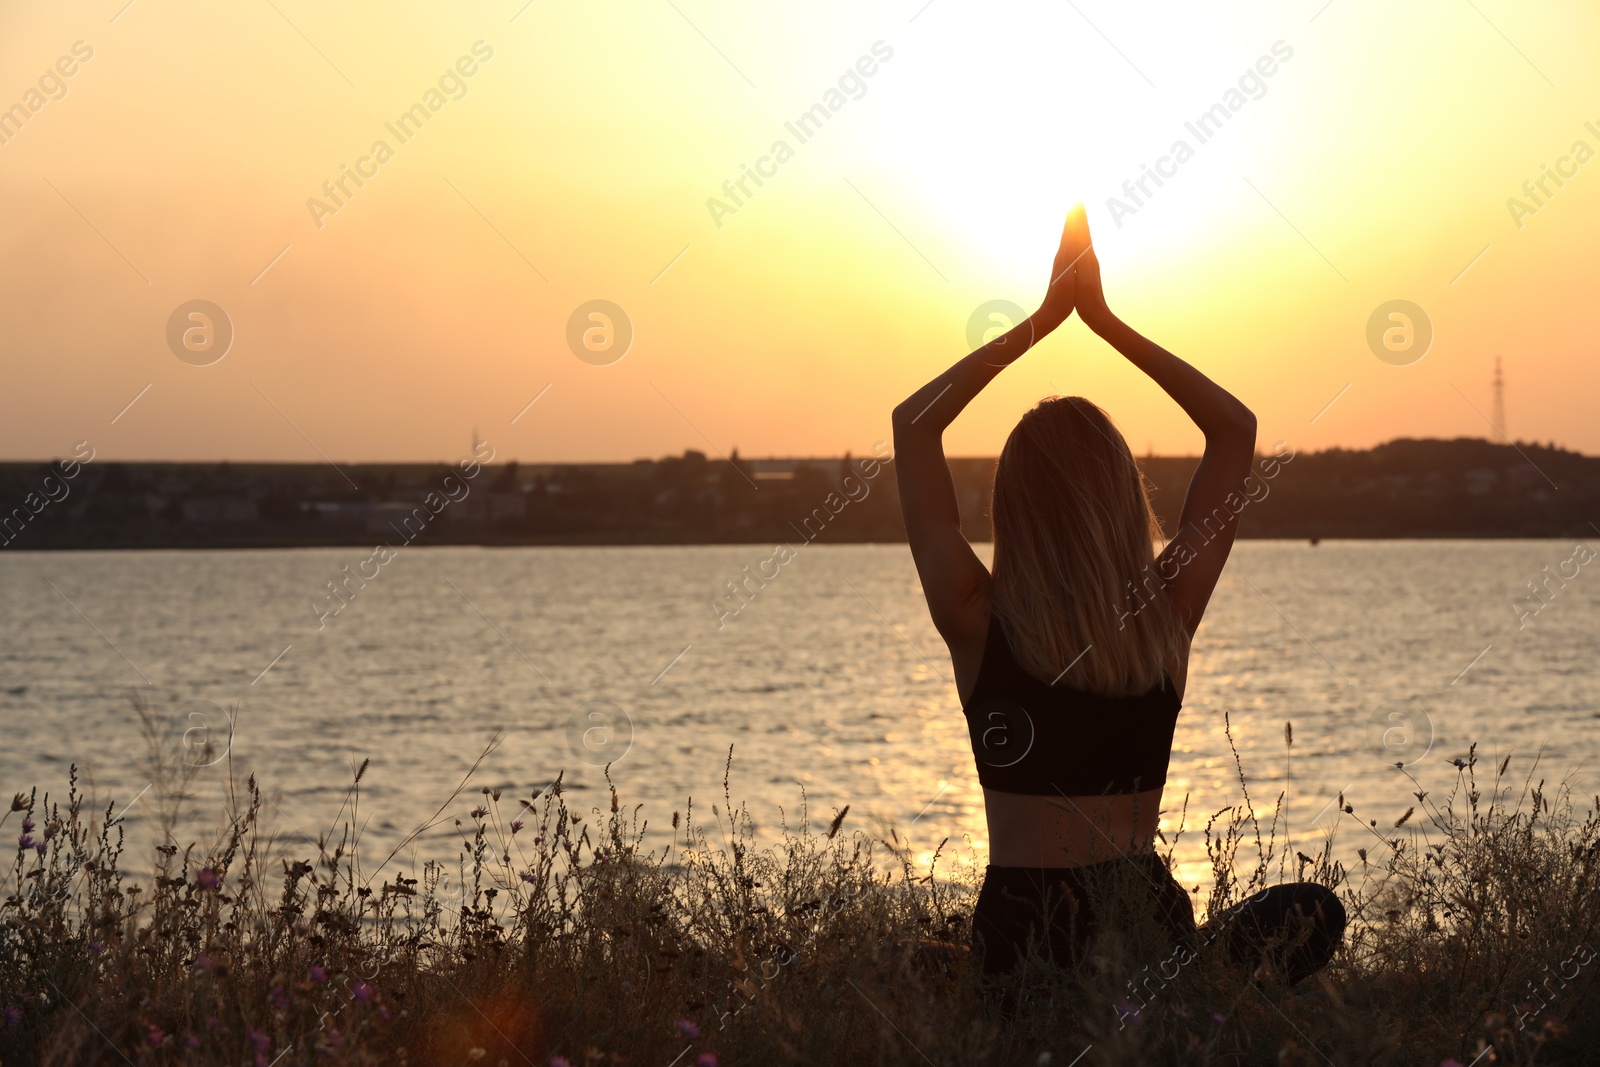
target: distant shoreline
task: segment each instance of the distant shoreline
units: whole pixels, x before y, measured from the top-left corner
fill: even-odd
[[[881,442],[874,453],[861,457],[722,459],[691,451],[679,457],[605,464],[364,464],[111,463],[80,450],[74,460],[0,464],[0,548],[14,550],[222,549],[468,545],[484,547],[904,543],[891,455]],[[1369,450],[1298,453],[1281,442],[1259,462],[1260,474],[1232,502],[1242,540],[1490,540],[1600,537],[1600,459],[1547,446],[1496,444],[1480,439],[1398,440]],[[956,457],[949,461],[964,531],[972,541],[987,541],[993,457]],[[1140,459],[1163,530],[1174,531],[1197,457],[1146,457]]]

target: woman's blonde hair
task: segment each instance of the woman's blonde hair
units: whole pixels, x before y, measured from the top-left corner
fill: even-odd
[[[994,531],[992,612],[1003,627],[1017,662],[1032,676],[1108,696],[1132,695],[1158,687],[1188,639],[1155,572],[1155,544],[1161,533],[1143,477],[1123,436],[1100,408],[1083,397],[1051,397],[1025,414],[1008,438],[995,470],[992,514]]]

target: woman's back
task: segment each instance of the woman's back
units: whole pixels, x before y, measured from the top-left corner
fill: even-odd
[[[894,410],[896,465],[908,540],[934,623],[950,650],[985,797],[990,861],[973,915],[974,940],[987,974],[1004,973],[1044,937],[1044,953],[1062,964],[1081,959],[1094,930],[1109,919],[1107,887],[1131,884],[1144,909],[1176,940],[1187,941],[1196,933],[1188,896],[1154,849],[1174,729],[1184,690],[1188,649],[1232,546],[1254,462],[1255,418],[1244,405],[1188,364],[1138,334],[1108,311],[1081,204],[1069,217],[1040,311],[936,377]],[[994,376],[1061,324],[1075,308],[1086,324],[1162,387],[1194,421],[1207,440],[1174,535],[1157,556],[1153,545],[1159,531],[1137,463],[1123,438],[1100,409],[1083,398],[1047,399],[1023,417],[1007,441],[995,473],[993,575],[966,542],[942,441],[943,430]],[[1343,928],[1343,909],[1325,886],[1279,886],[1253,899],[1242,914],[1235,954],[1249,965],[1286,931],[1296,947],[1274,965],[1293,981],[1325,964]]]

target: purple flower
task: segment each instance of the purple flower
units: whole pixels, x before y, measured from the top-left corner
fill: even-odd
[[[215,891],[221,884],[220,878],[212,868],[206,867],[196,873],[196,886],[205,891]]]
[[[191,1050],[200,1048],[201,1042],[198,1036],[190,1035],[185,1038],[185,1046]]]
[[[691,1040],[699,1037],[700,1033],[698,1027],[693,1021],[686,1019],[680,1019],[677,1024],[677,1028],[682,1036]]]
[[[315,982],[324,983],[328,980],[326,972],[320,965],[313,965],[309,971],[309,975]]]
[[[717,1067],[717,1057],[711,1053],[703,1053],[697,1057],[696,1063],[697,1067]]]
[[[527,883],[534,885],[538,884],[538,878],[534,873],[525,871],[520,874],[520,879]]]
[[[371,999],[371,988],[364,982],[357,981],[351,989],[354,999],[363,1003],[368,1003]]]
[[[105,952],[105,947],[103,943],[97,940],[92,940],[88,942],[88,947],[92,953],[97,955]]]
[[[1441,1062],[1440,1067],[1464,1067],[1458,1060],[1452,1058]]]
[[[524,825],[523,820],[517,819],[510,824],[511,831],[514,834],[521,830]]]
[[[6,1026],[14,1026],[19,1024],[22,1019],[22,1012],[18,1008],[11,1006],[6,1006],[0,1015],[3,1015],[4,1022]]]
[[[19,836],[18,841],[19,850],[25,850],[34,846],[35,842],[29,833],[25,833]]]
[[[1458,769],[1464,769],[1466,766],[1466,762],[1458,757],[1449,761]]]
[[[290,1002],[281,987],[274,986],[269,993],[269,998],[277,1009],[281,1011],[287,1011],[290,1007]]]
[[[549,1067],[570,1067],[570,1063],[566,1058],[559,1056],[551,1056],[549,1063]]]
[[[269,1047],[270,1041],[268,1036],[265,1032],[250,1028],[247,1032],[247,1037],[250,1042],[255,1045],[258,1052],[264,1051]]]
[[[146,1042],[152,1047],[160,1047],[164,1042],[167,1036],[159,1029],[153,1026],[149,1028],[146,1037]]]
[[[1213,1020],[1219,1025],[1226,1023],[1226,1017],[1220,1013],[1213,1013]]]
[[[1139,1019],[1139,1008],[1127,999],[1119,1000],[1116,1006],[1120,1018],[1131,1018],[1135,1020]]]
[[[26,815],[22,821],[22,829],[25,833],[30,832],[35,828],[36,824],[31,818]]]
[[[33,843],[34,850],[41,856],[46,854],[48,846],[43,840]]]
[[[206,954],[201,954],[196,957],[192,965],[194,971],[205,971],[211,968],[211,962]]]

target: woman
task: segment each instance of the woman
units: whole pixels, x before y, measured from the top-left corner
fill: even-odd
[[[899,405],[894,412],[895,455],[905,528],[933,621],[948,646],[984,792],[991,856],[973,918],[973,946],[991,978],[1015,968],[1030,946],[1062,966],[1080,961],[1093,935],[1110,921],[1108,887],[1120,883],[1177,943],[1196,941],[1192,904],[1153,849],[1175,724],[1185,687],[1189,647],[1235,539],[1239,495],[1254,459],[1256,421],[1249,409],[1203,374],[1124,324],[1107,307],[1081,204],[1069,214],[1046,295],[1037,313],[954,365]],[[987,571],[961,533],[955,492],[942,447],[942,432],[990,380],[1063,322],[1075,308],[1086,325],[1167,391],[1204,434],[1205,449],[1186,496],[1178,529],[1157,557],[1154,542],[1160,531],[1130,449],[1104,412],[1082,397],[1048,398],[1024,416],[1004,445],[995,473],[993,574]],[[1325,886],[1273,886],[1210,926],[1229,954],[1253,968],[1292,984],[1326,964],[1344,929],[1344,908]]]

